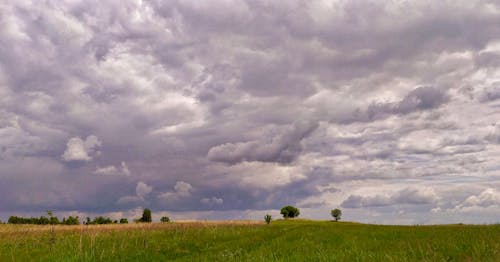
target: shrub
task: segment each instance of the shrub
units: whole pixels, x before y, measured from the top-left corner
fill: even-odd
[[[161,217],[160,221],[164,223],[170,222],[170,218],[166,216],[162,216],[164,217]]]
[[[286,206],[282,208],[280,214],[282,214],[285,219],[290,218],[298,217],[300,215],[300,211],[298,208],[291,206]]]
[[[264,219],[266,223],[266,224],[270,224],[271,220],[272,220],[272,216],[268,214],[267,213],[264,217]]]
[[[121,218],[119,221],[120,224],[128,224],[128,219],[126,218]]]

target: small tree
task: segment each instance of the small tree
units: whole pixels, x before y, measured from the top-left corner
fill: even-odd
[[[165,223],[170,222],[170,218],[166,216],[162,216],[164,217],[161,217],[160,221],[163,223]]]
[[[342,211],[339,209],[333,209],[335,210],[331,210],[331,211],[332,218],[333,216],[336,222],[341,219]]]
[[[121,224],[128,224],[128,219],[126,218],[121,218],[119,222]]]
[[[149,223],[152,222],[151,210],[147,208],[145,210],[144,208],[143,214],[139,221],[140,222],[145,222]]]
[[[266,223],[266,224],[270,224],[271,220],[272,220],[272,216],[268,214],[267,213],[264,217],[264,219]]]
[[[297,208],[289,205],[282,208],[280,214],[282,214],[285,219],[290,218],[298,217],[300,214],[300,210]]]

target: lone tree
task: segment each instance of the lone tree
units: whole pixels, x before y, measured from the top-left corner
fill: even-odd
[[[267,213],[264,217],[264,219],[266,223],[266,224],[270,224],[271,220],[272,220],[272,216],[268,214]]]
[[[170,222],[170,218],[166,216],[162,216],[164,217],[161,217],[160,221],[163,223],[167,223]]]
[[[291,206],[286,206],[282,208],[280,214],[282,214],[285,219],[290,218],[298,217],[300,214],[300,212],[298,208]]]
[[[139,220],[139,222],[145,222],[149,223],[152,222],[151,210],[147,208],[145,209],[144,209],[142,217]]]
[[[341,219],[342,211],[339,209],[333,209],[335,210],[331,210],[331,214],[334,218],[336,222]]]

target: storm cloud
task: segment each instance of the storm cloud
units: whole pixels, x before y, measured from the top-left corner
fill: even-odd
[[[500,5],[495,1],[310,1],[160,1],[154,0],[134,1],[49,1],[8,0],[0,2],[0,217],[54,210],[59,213],[134,215],[144,206],[175,218],[260,218],[266,213],[275,214],[285,204],[297,205],[305,218],[328,218],[330,209],[342,207],[345,219],[382,223],[498,222],[500,178],[500,69]],[[476,212],[476,216],[463,216],[468,212]]]

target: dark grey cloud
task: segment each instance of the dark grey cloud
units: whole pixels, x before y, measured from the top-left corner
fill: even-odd
[[[245,161],[275,162],[282,163],[287,163],[293,161],[302,151],[301,141],[317,128],[317,123],[312,123],[298,122],[288,127],[279,127],[278,130],[283,133],[274,136],[261,138],[261,141],[254,141],[234,143],[228,143],[212,147],[208,152],[207,157],[209,160],[229,163],[233,163]]]
[[[181,212],[197,217],[240,217],[290,204],[300,205],[311,212],[304,216],[323,217],[318,210],[343,205],[363,218],[361,209],[376,208],[385,222],[395,221],[390,208],[402,204],[408,214],[427,214],[429,206],[435,205],[435,215],[457,216],[480,206],[487,215],[498,214],[489,204],[497,191],[488,191],[498,170],[499,125],[498,120],[498,58],[500,54],[500,7],[495,1],[394,2],[350,1],[209,1],[51,1],[7,0],[0,4],[0,204],[1,212],[33,212],[51,209],[68,212],[135,214],[137,208],[147,206],[157,210]],[[412,178],[427,186],[432,182],[436,200],[427,199],[425,189],[407,185]],[[379,191],[366,194],[372,183],[380,183]],[[445,189],[464,186],[450,193]]]

